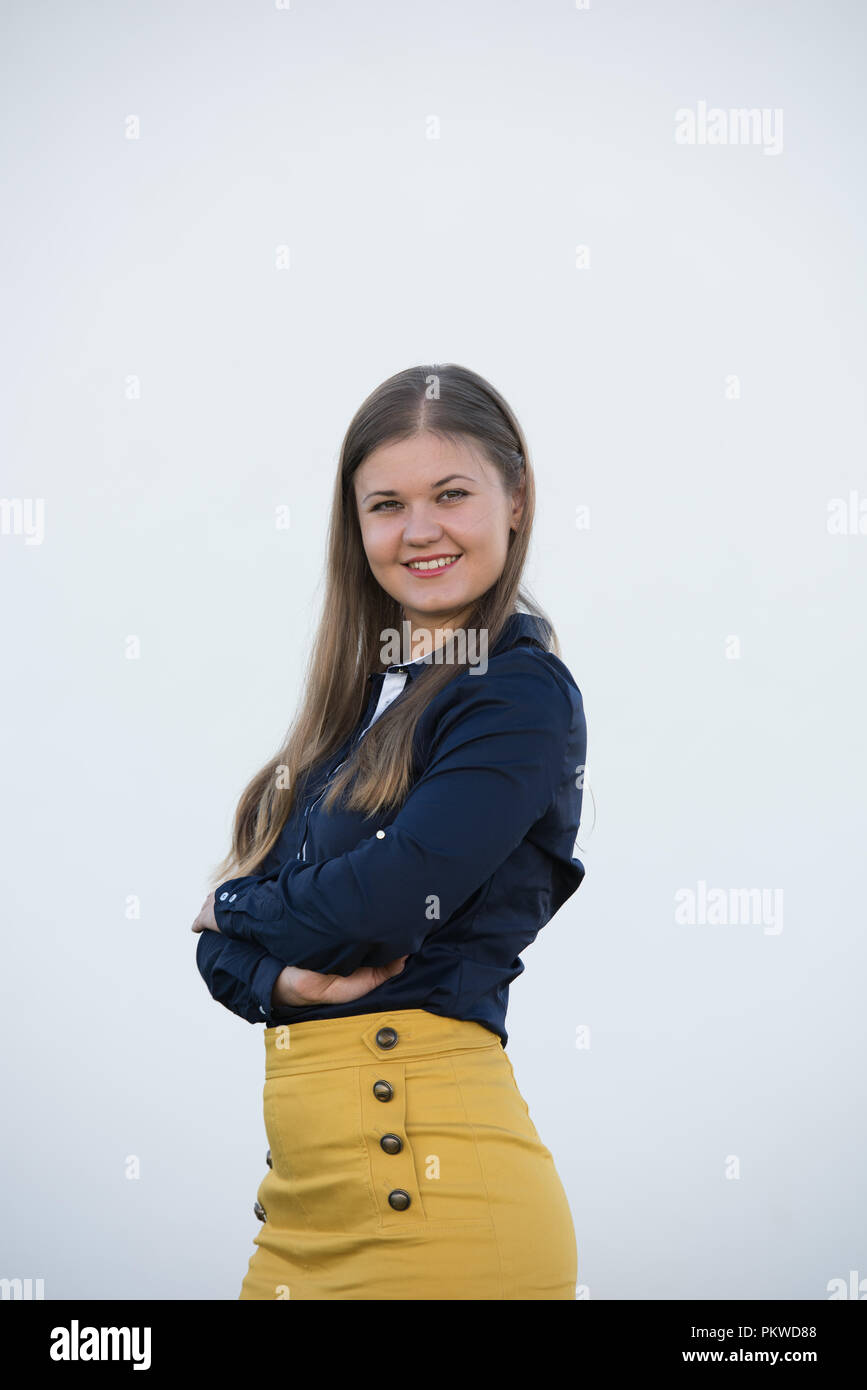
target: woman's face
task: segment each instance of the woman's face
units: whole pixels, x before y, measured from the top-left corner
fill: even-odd
[[[470,440],[451,442],[428,433],[382,446],[370,453],[354,475],[354,488],[363,543],[371,571],[382,588],[401,604],[414,629],[460,626],[476,600],[499,578],[505,564],[510,529],[516,528],[523,506],[522,489],[513,500],[506,494],[499,469],[482,457]],[[447,563],[415,570],[409,562],[436,559]]]

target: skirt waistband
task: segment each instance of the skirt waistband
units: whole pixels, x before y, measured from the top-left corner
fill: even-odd
[[[448,1054],[495,1046],[502,1050],[501,1037],[478,1022],[444,1017],[422,1009],[408,1009],[342,1017],[311,1020],[265,1027],[266,1079],[299,1072],[363,1064],[387,1058],[402,1061],[433,1054]]]

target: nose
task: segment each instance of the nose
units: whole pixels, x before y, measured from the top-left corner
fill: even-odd
[[[443,529],[435,515],[424,503],[419,506],[410,507],[407,513],[404,527],[403,538],[404,543],[409,546],[423,546],[438,541],[443,533]]]

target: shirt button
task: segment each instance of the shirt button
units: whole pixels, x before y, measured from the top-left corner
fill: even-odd
[[[374,1083],[373,1092],[377,1099],[383,1102],[390,1101],[394,1094],[392,1085],[385,1080],[380,1080]]]
[[[261,1222],[265,1222],[267,1218],[265,1210],[258,1200],[254,1204],[254,1213]]]
[[[220,896],[221,901],[225,900],[228,896],[228,892],[223,892]]]
[[[398,1153],[402,1150],[403,1144],[399,1136],[390,1133],[383,1136],[380,1141],[381,1148],[387,1153],[393,1155]]]
[[[385,832],[382,830],[378,830],[376,833],[376,838],[380,839],[385,838]]]
[[[273,1168],[273,1166],[270,1147],[268,1149],[266,1155],[266,1163],[269,1168]]]
[[[391,1027],[383,1027],[375,1034],[375,1041],[380,1048],[389,1049],[395,1046],[398,1040],[398,1035],[395,1029]]]
[[[411,1199],[409,1193],[402,1189],[396,1189],[389,1194],[388,1200],[389,1204],[393,1209],[401,1211],[406,1210],[410,1205]]]

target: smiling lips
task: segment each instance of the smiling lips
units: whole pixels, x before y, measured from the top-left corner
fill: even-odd
[[[452,555],[448,556],[442,555],[406,562],[405,567],[419,577],[429,578],[449,568],[459,559],[461,555]]]

